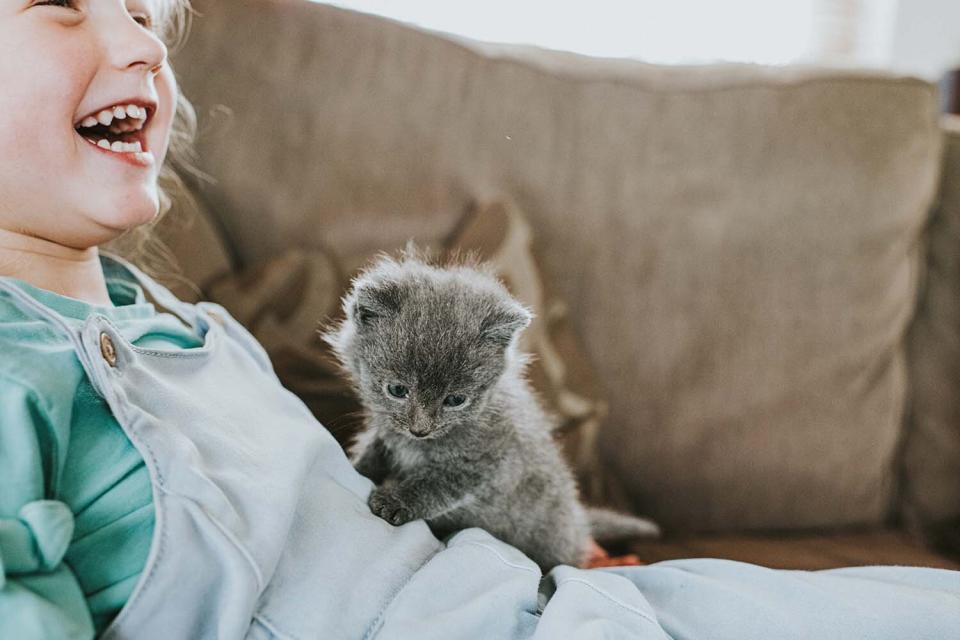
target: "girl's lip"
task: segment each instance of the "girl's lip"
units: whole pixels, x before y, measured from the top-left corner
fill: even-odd
[[[155,159],[153,155],[148,149],[141,152],[116,152],[100,147],[95,143],[86,138],[77,134],[82,140],[84,144],[88,146],[95,151],[132,166],[143,168],[147,168],[152,167],[155,163]]]

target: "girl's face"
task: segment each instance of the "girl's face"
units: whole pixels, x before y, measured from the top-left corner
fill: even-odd
[[[0,228],[80,249],[98,245],[154,218],[159,208],[157,176],[166,153],[178,90],[166,57],[166,48],[151,28],[164,0],[0,0],[0,145]]]

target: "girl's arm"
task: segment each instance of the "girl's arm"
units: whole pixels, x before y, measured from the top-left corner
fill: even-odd
[[[37,394],[25,385],[0,374],[0,638],[14,638],[26,640],[56,638],[88,640],[94,637],[94,627],[83,592],[74,575],[62,560],[73,534],[73,515],[68,507],[51,495],[61,464],[58,442],[62,440]]]

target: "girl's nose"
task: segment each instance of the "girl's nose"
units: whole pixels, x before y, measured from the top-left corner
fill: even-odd
[[[108,47],[110,59],[115,67],[120,70],[128,70],[137,69],[148,71],[154,75],[161,69],[167,58],[167,48],[155,33],[143,27],[128,16],[124,16],[120,20],[115,21],[105,38]]]

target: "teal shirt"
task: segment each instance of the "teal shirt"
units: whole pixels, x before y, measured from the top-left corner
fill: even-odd
[[[149,474],[140,455],[86,377],[69,339],[47,321],[25,313],[7,295],[0,291],[0,585],[0,616],[22,616],[23,628],[60,629],[63,637],[89,637],[89,628],[100,633],[126,603],[146,563],[153,533],[154,515]],[[202,340],[174,314],[158,313],[135,279],[121,265],[100,259],[112,305],[95,305],[47,291],[13,278],[4,278],[78,327],[92,312],[109,318],[126,338],[138,346],[168,349],[202,347]],[[40,500],[61,501],[72,515],[73,528],[66,551],[56,566],[33,566],[28,558],[40,544],[26,542],[24,523],[32,520],[23,505]],[[36,527],[69,528],[69,516],[64,512]],[[55,531],[36,535],[57,537]]]

